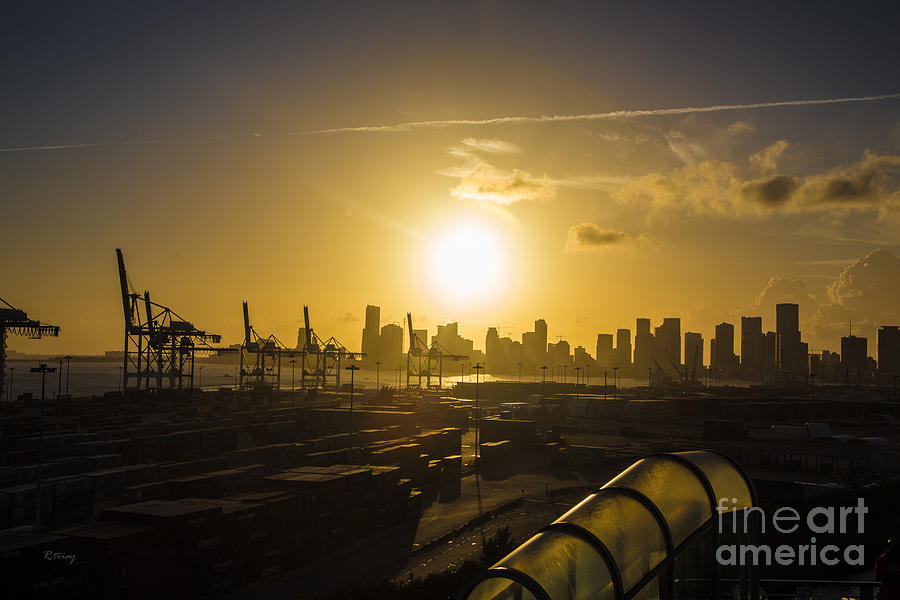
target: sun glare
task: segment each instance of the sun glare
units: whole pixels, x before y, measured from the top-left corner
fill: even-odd
[[[476,222],[463,222],[439,231],[429,241],[428,273],[432,290],[443,299],[455,303],[470,303],[493,299],[506,283],[508,267],[501,236],[487,224]]]

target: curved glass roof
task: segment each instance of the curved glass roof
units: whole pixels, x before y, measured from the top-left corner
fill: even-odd
[[[629,593],[663,562],[677,554],[681,545],[702,528],[720,511],[727,512],[755,506],[755,495],[749,479],[730,458],[713,451],[692,451],[654,455],[640,460],[560,517],[492,567],[471,584],[464,597],[468,600],[495,600],[520,598],[524,600],[587,599],[619,599]]]

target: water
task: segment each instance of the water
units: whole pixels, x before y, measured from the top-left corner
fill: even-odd
[[[120,389],[121,381],[121,363],[117,361],[80,361],[72,360],[69,378],[69,391],[72,396],[82,396],[99,395]],[[227,364],[196,362],[195,367],[195,385],[206,390],[235,387],[238,367]],[[11,373],[14,395],[30,392],[38,398],[41,390],[41,374],[29,372],[40,363],[36,360],[10,360],[7,364],[7,392]],[[354,373],[354,384],[360,388],[375,389],[377,376],[380,386],[397,387],[397,370],[382,369],[377,375],[375,370],[362,369]],[[46,374],[46,392],[48,398],[55,397],[59,384],[62,394],[66,393],[66,363],[63,362],[61,373]],[[442,388],[453,388],[457,382],[475,383],[475,375],[467,370],[463,375],[446,373],[442,381]],[[284,389],[291,389],[291,364],[282,363],[280,386]],[[478,380],[484,383],[501,381],[518,382],[518,376],[498,376],[481,373]],[[619,378],[619,388],[643,387],[647,385],[646,379],[636,378]],[[578,381],[583,385],[603,385],[603,377],[592,374],[589,381]],[[522,383],[540,383],[540,377],[529,376],[523,373]],[[294,372],[294,388],[300,389],[300,368]],[[350,383],[350,372],[344,371],[341,376],[342,383]],[[400,386],[405,388],[406,380],[405,367],[400,375]],[[574,384],[574,376],[568,376],[565,382]],[[607,377],[607,384],[613,386],[613,377]],[[58,363],[50,361],[48,367],[58,367]],[[746,382],[727,382],[733,384],[747,386]],[[554,381],[548,378],[547,383]]]

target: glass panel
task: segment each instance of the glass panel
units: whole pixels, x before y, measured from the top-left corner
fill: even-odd
[[[556,522],[566,522],[578,525],[591,532],[607,546],[622,574],[625,593],[665,557],[665,540],[662,530],[650,510],[637,500],[615,490],[605,490],[590,496],[559,518]]]
[[[601,600],[614,598],[614,591],[611,578],[606,564],[601,555],[587,542],[567,532],[549,530],[536,535],[495,566],[516,569],[532,577],[547,593],[554,600]]]
[[[688,451],[675,453],[689,460],[700,468],[706,475],[712,486],[716,496],[717,502],[720,502],[724,513],[736,508],[740,509],[753,506],[750,490],[741,474],[732,463],[725,458],[717,454],[703,451]],[[719,498],[725,498],[725,501],[720,501]]]
[[[501,577],[491,577],[478,583],[468,595],[466,600],[536,600],[532,593],[515,581]]]
[[[660,596],[660,577],[655,577],[636,593],[632,600],[659,600]]]
[[[713,579],[713,570],[716,564],[713,537],[713,530],[711,527],[674,558],[674,600],[714,600]]]
[[[670,458],[663,456],[655,456],[640,460],[603,487],[617,486],[631,488],[644,494],[658,507],[668,524],[676,547],[686,539],[712,516],[709,499],[702,484],[690,469]]]

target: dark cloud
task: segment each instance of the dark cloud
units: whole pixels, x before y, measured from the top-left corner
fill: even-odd
[[[631,242],[631,238],[622,231],[603,228],[596,224],[587,222],[583,222],[570,228],[567,237],[566,252],[585,252],[611,246],[625,245]]]
[[[348,311],[343,314],[345,315],[338,317],[338,321],[343,322],[355,322],[359,321],[359,317]]]
[[[799,182],[795,177],[786,175],[775,175],[770,177],[747,182],[741,188],[742,197],[768,208],[777,208],[788,202],[799,186]]]

